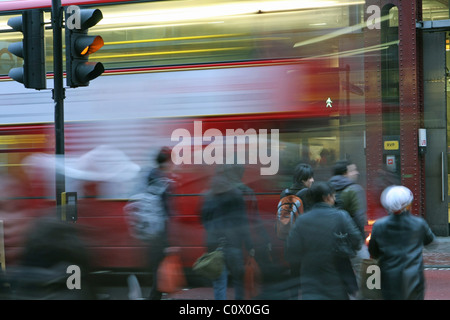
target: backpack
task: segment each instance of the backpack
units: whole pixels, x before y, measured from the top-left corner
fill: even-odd
[[[163,193],[167,190],[168,183],[162,179],[158,179],[148,185],[146,192],[140,193],[130,197],[128,203],[124,206],[124,210],[128,217],[128,222],[132,236],[140,240],[147,241],[153,240],[164,232],[167,216],[163,200]]]
[[[299,196],[290,194],[286,189],[286,194],[279,202],[277,207],[276,222],[276,232],[278,239],[285,240],[289,234],[290,230],[299,214],[303,213],[304,210],[302,201]]]

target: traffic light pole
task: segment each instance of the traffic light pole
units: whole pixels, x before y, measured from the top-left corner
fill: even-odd
[[[81,9],[75,5],[67,6],[65,15],[66,55],[66,80],[67,86],[73,88],[89,85],[89,81],[98,77],[104,72],[104,65],[99,62],[89,62],[89,55],[99,50],[104,44],[102,36],[88,36],[88,29],[96,25],[104,17],[99,9]],[[25,88],[31,88],[39,90],[45,89],[47,84],[45,62],[45,46],[43,12],[39,9],[31,9],[24,12],[22,16],[9,18],[7,24],[15,31],[23,32],[23,41],[12,43],[7,47],[10,53],[24,59],[23,67],[12,68],[8,74],[12,79],[24,84]],[[52,97],[54,101],[55,158],[55,178],[56,204],[58,215],[62,217],[61,205],[66,205],[63,200],[63,196],[67,196],[65,189],[65,152],[64,123],[64,108],[65,90],[63,82],[63,44],[62,40],[63,10],[60,0],[52,0],[51,21],[53,33],[54,85],[52,92]]]
[[[55,152],[57,161],[61,160],[64,164],[64,113],[64,105],[65,91],[63,83],[63,65],[62,42],[62,33],[63,11],[61,5],[61,0],[52,0],[52,18],[54,62],[54,82],[53,97],[55,104],[55,124]],[[62,200],[61,196],[65,190],[65,173],[56,171],[56,162],[55,165],[55,175],[56,197],[56,202],[59,214]],[[60,168],[64,168],[63,164]]]

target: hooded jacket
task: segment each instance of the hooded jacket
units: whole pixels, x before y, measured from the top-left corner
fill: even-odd
[[[360,231],[363,238],[366,238],[364,228],[367,223],[367,209],[366,198],[364,190],[360,185],[351,180],[345,176],[341,175],[336,175],[331,178],[328,182],[332,185],[336,192],[340,192],[340,197],[342,201],[342,209],[348,212],[354,221],[356,225]]]

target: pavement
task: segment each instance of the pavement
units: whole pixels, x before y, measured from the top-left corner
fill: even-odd
[[[439,268],[443,268],[447,267],[450,268],[450,237],[436,237],[435,241],[429,245],[424,248],[423,252],[424,264],[426,268],[431,268],[435,267]]]
[[[426,300],[450,300],[450,237],[437,237],[433,243],[424,248],[423,253],[426,281],[427,281]],[[197,287],[187,287],[175,293],[163,295],[162,300],[214,300],[213,288],[206,286],[199,286]],[[119,287],[113,287],[103,288],[107,300],[129,300],[129,292],[127,286]],[[147,297],[151,289],[145,285],[140,288],[142,297]],[[228,288],[228,296],[231,301],[234,296],[234,288]]]
[[[448,275],[450,275],[450,237],[436,237],[434,242],[424,248],[423,253],[425,272],[427,280],[426,300],[450,300],[450,280]],[[177,293],[164,295],[163,299],[183,300],[186,299],[198,300],[213,299],[213,288],[201,287],[199,288],[186,288]],[[228,297],[233,297],[234,293],[232,288],[228,288]],[[445,276],[443,277],[441,271],[445,271]]]

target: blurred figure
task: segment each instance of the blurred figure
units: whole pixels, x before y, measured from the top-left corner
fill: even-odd
[[[26,235],[31,225],[30,221],[35,215],[37,209],[35,204],[28,203],[26,199],[28,192],[25,183],[21,183],[19,179],[8,174],[0,174],[0,219],[3,223],[3,241],[5,252],[5,262],[6,266],[16,265],[20,260],[24,244],[26,240]]]
[[[348,212],[359,229],[362,239],[366,238],[365,230],[364,229],[367,224],[367,207],[365,191],[360,185],[356,183],[358,179],[359,173],[356,165],[348,160],[340,160],[335,163],[333,167],[333,175],[329,181],[330,183],[336,191],[336,207],[337,207]],[[360,274],[361,264],[363,259],[368,259],[369,255],[367,246],[364,242],[361,248],[352,260],[352,264],[357,280],[357,287],[353,289],[358,298],[360,298],[358,287],[360,289]]]
[[[390,214],[378,220],[374,223],[371,237],[369,244],[369,252],[373,258],[378,259],[381,273],[381,292],[384,299],[389,300],[423,300],[425,292],[425,281],[422,251],[424,245],[427,245],[434,241],[435,236],[424,219],[413,215],[409,212],[413,197],[412,192],[407,188],[403,186],[392,186],[387,189],[380,200]]]
[[[5,271],[15,267],[20,263],[22,256],[27,234],[29,233],[31,219],[35,217],[37,208],[35,204],[31,205],[25,198],[29,195],[29,189],[27,183],[21,181],[16,177],[5,173],[0,175],[0,262],[0,299],[4,298],[6,299],[10,297],[10,285]]]
[[[386,210],[380,201],[378,201],[381,197],[382,193],[390,186],[397,185],[401,185],[401,178],[399,173],[391,170],[385,166],[382,168],[377,170],[377,175],[375,181],[373,190],[372,199],[376,200],[373,207],[373,212],[372,216],[374,220],[376,220],[386,215]]]
[[[91,265],[86,246],[80,238],[75,224],[61,221],[56,216],[52,211],[51,215],[38,219],[31,229],[27,239],[23,256],[20,265],[8,273],[11,279],[12,299],[54,299],[58,300],[73,299],[96,299],[96,294],[91,277]],[[70,279],[72,274],[76,278]]]
[[[218,279],[213,281],[214,297],[217,300],[226,300],[228,273],[230,273],[235,291],[235,300],[240,300],[244,299],[244,246],[252,257],[255,252],[251,239],[248,218],[246,212],[246,205],[241,191],[229,180],[222,167],[220,168],[212,179],[210,189],[205,196],[201,211],[201,219],[206,231],[206,244],[208,252],[212,252],[221,246],[224,253],[225,261],[225,266],[222,274]]]
[[[99,145],[94,148],[78,156],[74,156],[66,155],[62,157],[43,153],[36,153],[24,159],[23,163],[32,185],[36,188],[44,188],[48,194],[53,194],[55,171],[59,174],[65,175],[67,188],[77,192],[79,198],[94,198],[98,197],[107,198],[121,198],[129,195],[129,191],[140,171],[141,167],[135,163],[122,151],[110,145]]]
[[[358,179],[359,173],[356,165],[348,160],[340,160],[335,163],[333,167],[333,175],[329,181],[339,196],[341,203],[336,203],[340,208],[347,211],[353,219],[361,233],[361,237],[365,238],[365,233],[364,228],[367,224],[367,208],[365,192],[361,185],[356,183]]]
[[[336,242],[335,232],[338,225],[344,226],[342,232],[347,233],[352,246],[356,251],[360,248],[362,241],[360,233],[350,216],[345,212],[334,208],[335,192],[332,186],[326,182],[315,182],[308,191],[314,204],[309,211],[299,216],[287,240],[287,255],[290,261],[300,261],[300,278],[301,298],[305,300],[348,300],[349,296],[346,284],[342,280],[341,268],[336,262],[335,250]]]
[[[314,182],[314,171],[311,165],[304,163],[300,163],[295,167],[294,172],[293,179],[293,183],[290,187],[283,190],[280,195],[280,199],[288,195],[295,195],[299,197],[302,201],[303,207],[303,213],[311,209],[312,205],[311,201],[307,195],[308,190]],[[299,289],[299,276],[300,268],[299,264],[294,262],[287,259],[290,268],[289,273],[289,277],[288,281],[290,294],[290,298],[296,300],[298,299]]]
[[[327,166],[329,162],[331,157],[331,153],[329,149],[323,148],[321,152],[320,153],[319,166]]]
[[[168,225],[166,222],[166,227],[163,233],[156,239],[152,240],[149,244],[149,265],[152,278],[152,284],[149,297],[150,300],[160,300],[162,296],[162,292],[158,291],[157,282],[158,275],[157,274],[158,267],[165,257],[165,250],[169,247],[168,230]],[[147,185],[158,179],[167,179],[169,173],[172,167],[171,154],[171,150],[167,147],[162,147],[156,157],[157,167],[153,168],[150,172],[147,179]],[[169,218],[171,214],[171,207],[169,203],[169,196],[171,192],[170,185],[162,195],[164,204],[166,210],[167,218]]]
[[[263,280],[263,286],[262,291],[265,291],[264,283],[269,281],[272,276],[271,273],[273,271],[271,267],[272,263],[271,250],[272,252],[272,244],[269,236],[265,228],[259,212],[258,203],[254,190],[247,185],[242,181],[245,170],[244,165],[238,164],[231,165],[225,165],[225,175],[230,182],[242,192],[246,206],[246,211],[249,222],[250,232],[255,251],[255,259],[262,272]]]

